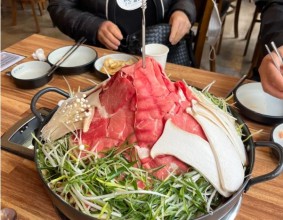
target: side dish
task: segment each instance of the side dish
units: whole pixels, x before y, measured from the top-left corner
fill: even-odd
[[[135,63],[136,61],[132,59],[129,59],[125,61],[123,60],[118,60],[110,58],[106,58],[103,64],[103,65],[100,70],[103,73],[112,75],[116,73],[118,71],[123,67],[127,65],[131,65]]]

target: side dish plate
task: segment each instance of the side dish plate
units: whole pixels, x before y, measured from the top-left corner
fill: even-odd
[[[272,129],[270,137],[271,141],[276,143],[283,147],[283,123],[279,124],[278,124]],[[272,151],[276,158],[279,158],[278,152],[276,150],[272,149]]]
[[[272,129],[271,136],[271,140],[274,141],[274,142],[280,144],[283,148],[283,123],[277,125]]]
[[[93,64],[97,58],[97,53],[94,49],[87,46],[79,46],[60,66],[56,71],[56,73],[60,74],[73,75],[89,71],[93,68]],[[64,46],[53,51],[48,55],[47,59],[48,63],[52,65],[56,64],[57,61],[61,59],[64,55],[72,46]]]
[[[275,124],[283,122],[283,100],[274,97],[264,92],[260,82],[256,82],[254,83],[250,83],[242,85],[236,90],[235,95],[236,105],[239,109],[241,114],[257,122],[265,124]]]
[[[112,75],[119,70],[125,65],[130,65],[137,62],[138,60],[138,58],[132,55],[120,53],[116,53],[118,54],[111,54],[105,55],[97,59],[94,64],[95,72],[96,76],[103,80],[107,79],[108,77],[107,73],[104,72],[109,71],[109,75]],[[109,68],[106,64],[105,69],[106,70],[102,71],[103,67],[105,64],[104,62],[109,59],[113,60],[113,68]],[[117,62],[117,66],[116,64],[115,62]]]

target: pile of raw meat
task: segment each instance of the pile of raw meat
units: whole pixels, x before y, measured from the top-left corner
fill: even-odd
[[[151,150],[155,144],[160,138],[167,122],[192,135],[202,142],[208,142],[208,139],[202,127],[195,117],[188,113],[188,109],[191,109],[194,101],[198,99],[184,82],[171,82],[169,78],[163,73],[159,64],[150,58],[146,58],[146,68],[142,68],[142,62],[140,61],[134,65],[125,67],[109,79],[97,86],[93,89],[86,92],[77,92],[74,97],[67,100],[62,104],[49,122],[42,130],[42,137],[46,140],[53,141],[70,132],[74,132],[73,139],[74,142],[84,146],[84,149],[96,152],[100,152],[110,148],[117,147],[126,141],[129,143],[135,143],[135,148],[144,169],[150,169],[165,166],[153,175],[160,179],[165,179],[171,172],[180,173],[188,171],[189,167],[187,162],[179,159],[169,152],[167,154],[157,153],[155,157],[152,157]],[[167,138],[174,146],[174,138],[169,134]],[[184,156],[188,153],[184,151]]]

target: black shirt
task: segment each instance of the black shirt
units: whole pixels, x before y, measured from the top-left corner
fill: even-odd
[[[124,37],[128,35],[141,30],[142,22],[142,9],[140,8],[134,10],[128,11],[121,8],[119,6],[116,2],[115,9],[114,11],[115,15],[113,16],[115,20],[114,22],[120,29],[121,30]],[[146,22],[146,26],[150,26],[156,24],[157,22],[156,10],[156,6],[153,1],[154,0],[147,0],[147,7],[145,12]]]

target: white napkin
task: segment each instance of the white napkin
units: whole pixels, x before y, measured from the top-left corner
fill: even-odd
[[[46,61],[46,57],[44,53],[44,50],[41,48],[40,48],[36,50],[32,55],[34,59],[38,59],[40,61]]]

